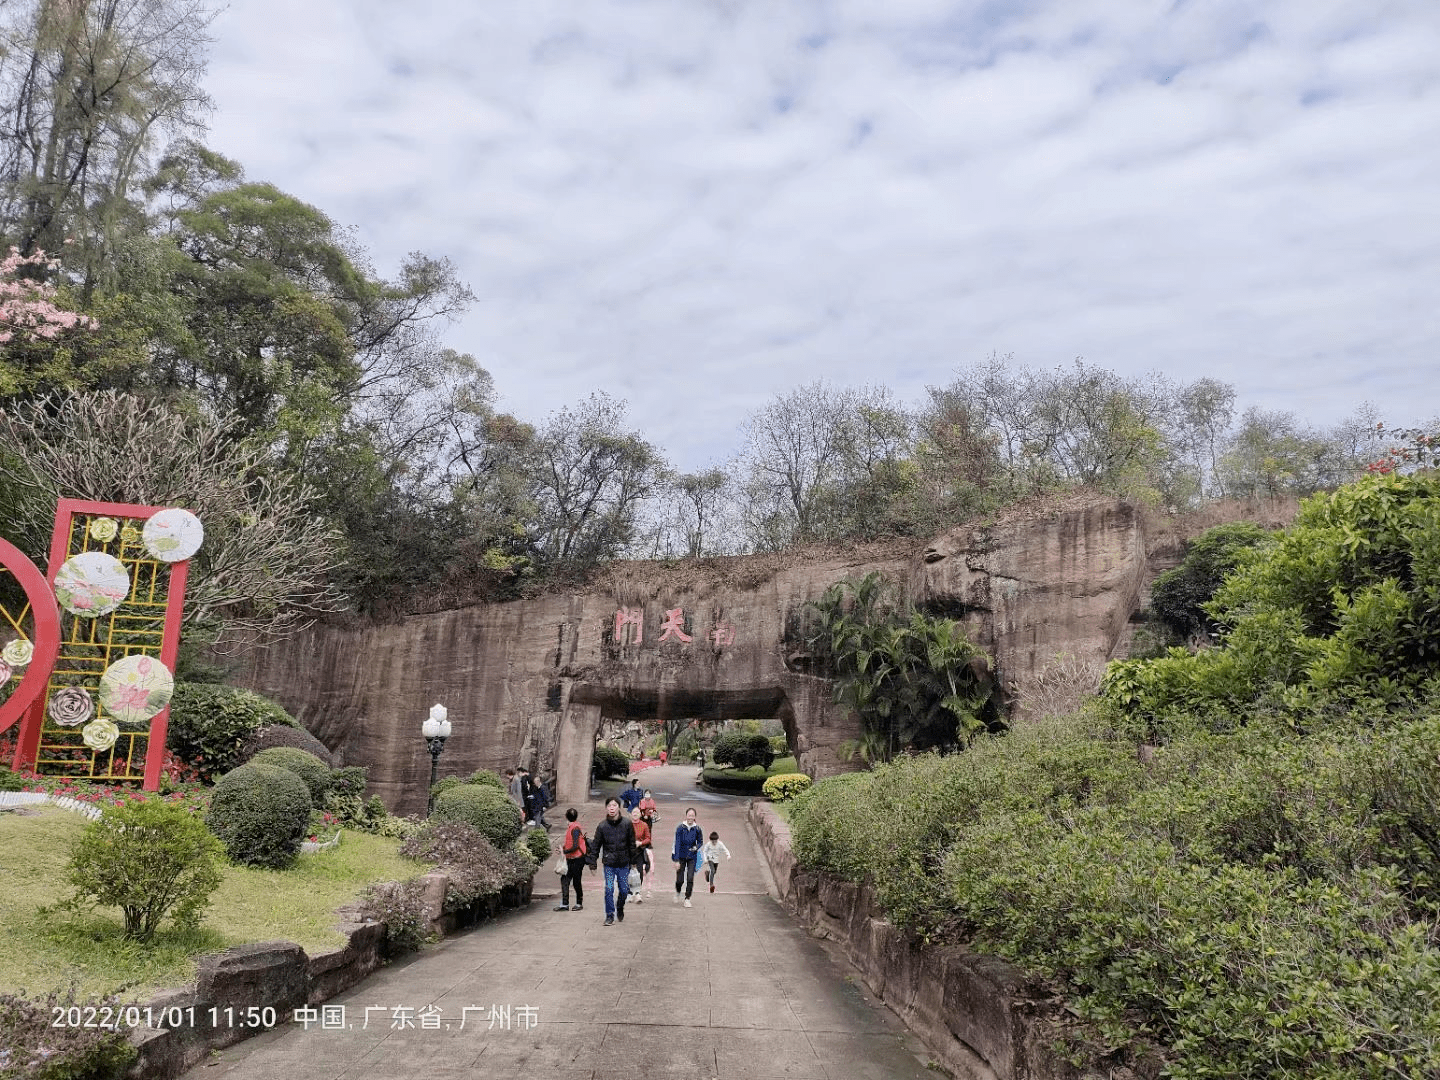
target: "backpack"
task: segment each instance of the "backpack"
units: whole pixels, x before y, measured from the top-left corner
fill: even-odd
[[[576,822],[568,827],[562,849],[567,858],[578,858],[588,854],[588,844],[582,827]]]

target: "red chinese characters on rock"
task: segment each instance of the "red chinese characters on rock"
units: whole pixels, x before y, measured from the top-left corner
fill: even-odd
[[[622,607],[616,611],[614,619],[614,639],[616,643],[622,645],[627,643],[624,631],[627,626],[633,628],[633,632],[630,636],[630,643],[637,644],[643,643],[643,608],[637,607]]]
[[[622,646],[643,644],[644,607],[619,607],[614,614],[613,637],[615,644]],[[661,624],[658,642],[675,641],[684,644],[692,643],[695,636],[686,632],[684,610],[678,607],[666,610]],[[736,635],[734,624],[725,621],[717,621],[705,637],[714,647],[721,648],[733,645]]]
[[[661,642],[672,639],[677,639],[683,643],[689,643],[693,640],[692,636],[684,633],[683,608],[674,608],[666,611],[662,627]]]

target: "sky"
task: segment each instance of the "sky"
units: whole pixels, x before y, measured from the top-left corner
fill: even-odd
[[[1033,369],[1084,361],[1128,375],[1159,370],[1180,383],[1211,376],[1235,386],[1239,405],[1288,410],[1321,427],[1372,401],[1393,427],[1440,415],[1440,5],[1431,0],[562,0],[232,0],[212,25],[210,146],[350,228],[386,276],[413,250],[450,257],[478,300],[443,336],[493,374],[501,408],[533,422],[598,390],[628,401],[630,421],[684,470],[717,464],[740,446],[743,420],[775,395],[822,378],[842,387],[881,383],[909,403],[995,352]]]

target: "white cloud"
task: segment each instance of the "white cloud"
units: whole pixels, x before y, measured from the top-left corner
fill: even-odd
[[[630,398],[634,419],[683,466],[699,466],[737,446],[740,421],[771,394],[823,376],[840,383],[884,382],[909,399],[995,349],[1045,367],[1076,357],[1129,373],[1159,368],[1180,379],[1211,375],[1235,384],[1242,400],[1330,423],[1368,396],[1398,423],[1436,412],[1440,228],[1431,203],[1440,155],[1440,10],[1429,2],[1036,0],[1024,3],[877,0],[672,3],[664,0],[359,3],[235,1],[215,25],[213,144],[249,170],[355,226],[383,269],[414,249],[454,256],[481,300],[448,337],[491,369],[508,408],[532,420],[597,388]]]

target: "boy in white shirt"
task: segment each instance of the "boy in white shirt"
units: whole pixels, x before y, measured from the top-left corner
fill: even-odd
[[[705,878],[709,885],[710,893],[715,893],[715,877],[718,871],[718,860],[722,852],[727,860],[733,857],[726,846],[719,839],[718,832],[712,831],[702,849],[702,859],[705,864]]]

